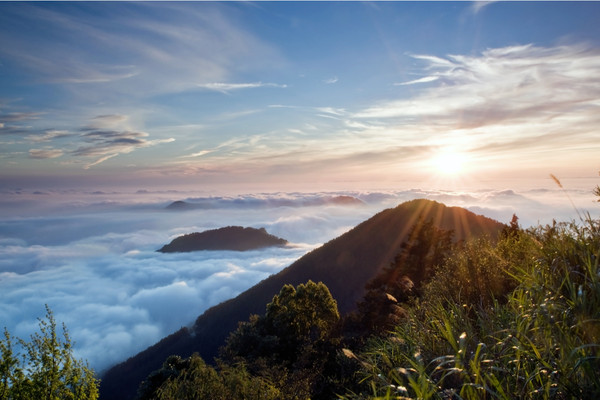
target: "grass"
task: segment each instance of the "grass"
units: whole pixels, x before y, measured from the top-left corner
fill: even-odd
[[[565,399],[600,398],[600,222],[588,217],[580,223],[557,223],[506,236],[497,243],[482,241],[467,244],[449,259],[426,288],[423,297],[409,305],[407,319],[385,338],[373,339],[364,351],[358,355],[362,365],[361,374],[364,390],[342,397],[348,399],[394,399],[403,398],[436,399]]]

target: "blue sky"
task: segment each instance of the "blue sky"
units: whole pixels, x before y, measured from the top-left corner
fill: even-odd
[[[329,2],[196,2],[166,3],[152,2],[20,3],[1,2],[0,7],[0,186],[158,186],[215,185],[253,189],[301,189],[385,187],[416,183],[426,186],[479,185],[509,180],[538,182],[552,173],[563,178],[595,177],[600,169],[600,31],[598,2]]]

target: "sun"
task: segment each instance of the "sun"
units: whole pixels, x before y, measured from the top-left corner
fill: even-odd
[[[465,154],[458,151],[446,150],[435,155],[431,160],[432,169],[436,171],[437,174],[447,176],[459,176],[466,172],[465,170],[467,162],[467,158]]]

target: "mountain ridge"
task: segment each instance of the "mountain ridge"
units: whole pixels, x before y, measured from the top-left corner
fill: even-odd
[[[347,313],[355,309],[364,292],[364,285],[390,263],[399,251],[413,225],[420,219],[427,220],[431,219],[434,225],[445,230],[453,230],[455,241],[485,235],[496,237],[505,225],[499,222],[458,207],[449,207],[431,200],[413,200],[382,211],[347,232],[305,255],[286,268],[253,286],[236,297],[204,311],[190,328],[183,328],[133,357],[113,367],[104,375],[101,390],[102,399],[124,400],[133,398],[138,384],[152,371],[159,368],[166,357],[175,354],[186,357],[197,351],[208,363],[215,356],[229,333],[236,328],[239,321],[246,321],[251,314],[263,314],[266,305],[284,284],[298,285],[309,280],[325,283],[338,303],[339,313]]]
[[[274,207],[300,207],[323,206],[331,205],[334,206],[361,206],[366,204],[363,201],[353,196],[347,195],[328,195],[309,198],[296,199],[280,198],[261,199],[253,198],[206,198],[182,200],[176,200],[167,205],[165,209],[171,211],[184,211],[202,209],[214,209],[231,207],[253,209],[262,209]]]

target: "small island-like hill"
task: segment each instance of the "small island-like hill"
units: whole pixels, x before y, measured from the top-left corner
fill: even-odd
[[[249,227],[232,226],[222,228],[187,234],[177,237],[157,251],[165,253],[186,252],[205,250],[222,250],[245,251],[276,246],[285,246],[288,242],[286,240],[270,234],[263,228],[258,229]]]

